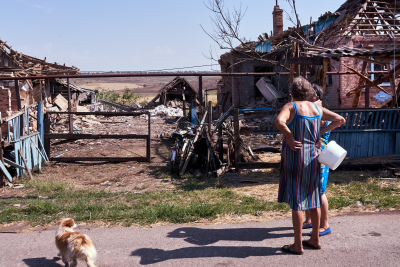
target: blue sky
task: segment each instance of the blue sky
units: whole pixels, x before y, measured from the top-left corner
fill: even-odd
[[[0,37],[17,51],[52,62],[63,63],[76,66],[82,70],[117,71],[129,70],[133,71],[166,69],[211,64],[202,54],[208,54],[211,45],[220,54],[227,50],[220,50],[216,45],[203,31],[200,26],[212,30],[210,12],[201,0],[116,0],[112,1],[74,0],[65,1],[57,0],[9,0],[2,3],[2,21]],[[241,36],[255,41],[260,33],[272,31],[272,12],[276,0],[224,0],[227,7],[239,7],[241,2],[243,9],[248,8],[241,27]],[[321,0],[296,0],[302,24],[309,23],[311,15],[314,20],[327,11],[334,11],[345,1]],[[286,1],[279,0],[279,6],[290,13],[290,8]],[[287,19],[285,14],[284,29],[293,26]],[[211,67],[197,68],[197,70],[211,70]]]

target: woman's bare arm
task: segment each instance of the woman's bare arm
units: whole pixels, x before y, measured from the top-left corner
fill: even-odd
[[[291,109],[294,106],[290,103],[287,103],[282,109],[280,113],[278,115],[275,120],[275,126],[285,135],[287,144],[288,145],[290,149],[295,151],[301,149],[302,145],[302,143],[295,140],[292,133],[288,127],[287,128],[287,124],[288,120],[289,122]]]
[[[331,124],[330,124],[326,127],[322,129],[321,128],[320,134],[322,134],[332,130],[344,124],[346,121],[343,117],[331,111],[324,108],[323,109],[321,120],[327,121],[331,121]]]

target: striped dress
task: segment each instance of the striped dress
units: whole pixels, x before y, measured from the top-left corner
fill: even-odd
[[[317,159],[318,153],[315,144],[319,141],[321,114],[316,104],[314,104],[317,109],[319,114],[311,117],[298,114],[296,104],[292,102],[295,111],[295,115],[291,123],[287,125],[293,135],[295,140],[301,142],[303,146],[300,150],[292,151],[286,144],[286,139],[284,136],[281,157],[281,164],[278,199],[278,202],[287,202],[292,210],[305,210],[317,208],[321,205],[320,188],[320,172],[321,166]]]

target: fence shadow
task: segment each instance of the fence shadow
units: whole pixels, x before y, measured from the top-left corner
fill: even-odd
[[[289,231],[293,229],[292,227],[263,228],[244,228],[222,229],[205,229],[193,227],[183,227],[175,230],[171,232],[166,235],[170,238],[183,238],[186,242],[197,245],[209,245],[215,243],[219,241],[240,241],[244,242],[251,241],[262,241],[266,239],[272,239],[286,237],[292,237],[294,236],[292,231],[288,233],[278,233],[284,231]]]
[[[141,257],[140,264],[145,265],[157,263],[172,259],[205,258],[217,257],[236,258],[245,258],[253,256],[257,256],[262,257],[267,256],[280,255],[281,248],[263,247],[237,246],[207,246],[203,247],[194,247],[182,248],[174,250],[164,250],[160,249],[144,248],[138,249],[132,252],[130,256],[137,256]]]
[[[281,247],[274,247],[234,246],[206,246],[221,241],[261,242],[266,239],[272,239],[286,237],[293,237],[292,227],[260,228],[245,228],[223,229],[205,229],[193,227],[181,227],[167,234],[168,238],[182,238],[189,243],[198,246],[181,248],[173,250],[168,250],[148,248],[141,248],[132,252],[130,256],[136,256],[141,257],[140,264],[147,265],[162,262],[167,260],[176,259],[205,258],[215,257],[238,258],[245,258],[255,256],[262,257],[266,256],[281,255]]]
[[[58,257],[53,257],[53,259],[48,259],[44,257],[40,257],[42,258],[31,258],[23,259],[23,261],[27,266],[32,267],[64,267],[64,264],[56,263],[61,259]]]

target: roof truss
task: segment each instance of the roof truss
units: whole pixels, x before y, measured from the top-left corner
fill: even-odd
[[[400,15],[398,11],[400,10],[400,6],[395,10],[394,2],[391,0],[372,0],[363,4],[362,8],[359,11],[349,25],[348,29],[351,33],[355,35],[368,36],[389,37],[391,38],[400,37]]]

